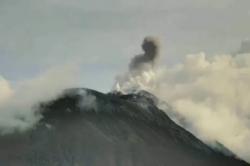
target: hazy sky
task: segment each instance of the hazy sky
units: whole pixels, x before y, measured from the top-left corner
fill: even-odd
[[[233,52],[238,49],[241,41],[242,40],[250,37],[250,0],[152,0],[51,0],[0,0],[0,75],[9,80],[13,83],[30,78],[53,66],[76,62],[81,64],[81,82],[82,86],[105,91],[109,90],[113,82],[114,76],[125,69],[131,57],[141,52],[140,45],[144,36],[151,35],[157,36],[162,42],[164,59],[162,63],[173,64],[180,60],[188,53],[195,53],[203,51],[209,54],[224,53]]]

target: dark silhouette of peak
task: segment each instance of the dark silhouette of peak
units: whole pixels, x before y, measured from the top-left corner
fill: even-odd
[[[111,93],[105,94],[89,89],[68,89],[61,96],[54,100],[46,103],[42,103],[37,111],[43,116],[39,123],[31,130],[21,133],[14,133],[0,137],[0,165],[7,166],[105,166],[163,166],[167,165],[178,166],[249,166],[246,162],[238,159],[230,152],[227,156],[216,150],[211,148],[198,139],[190,133],[176,124],[161,110],[156,106],[159,101],[156,97],[144,90],[134,94]],[[224,146],[218,143],[220,149],[226,149]]]

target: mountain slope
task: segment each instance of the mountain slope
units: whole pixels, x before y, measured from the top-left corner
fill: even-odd
[[[175,124],[165,113],[156,107],[157,98],[146,92],[140,92],[136,94],[125,95],[117,93],[104,94],[99,92],[87,89],[68,89],[62,95],[55,100],[40,105],[38,112],[44,116],[34,129],[21,133],[16,133],[3,136],[0,137],[0,166],[101,166],[105,165],[110,166],[164,166],[168,165],[181,166],[247,166],[248,164],[231,156],[226,156],[210,148],[184,129]]]

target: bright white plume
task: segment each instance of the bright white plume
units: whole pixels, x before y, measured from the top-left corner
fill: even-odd
[[[126,93],[137,90],[146,90],[152,93],[164,101],[169,103],[173,108],[171,115],[174,120],[182,126],[187,129],[207,143],[212,144],[216,142],[220,142],[240,157],[250,162],[250,86],[250,54],[242,54],[234,57],[230,55],[216,55],[210,58],[204,53],[192,55],[187,55],[184,62],[170,67],[165,66],[151,67],[146,67],[135,73],[128,72],[118,77],[115,84],[114,89],[121,92]],[[161,105],[158,106],[164,109]]]

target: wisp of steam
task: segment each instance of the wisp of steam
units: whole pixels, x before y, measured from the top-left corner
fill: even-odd
[[[114,86],[114,90],[124,93],[129,93],[141,90],[146,90],[157,96],[158,98],[172,106],[173,110],[165,109],[166,113],[177,123],[191,132],[209,145],[214,146],[218,143],[220,143],[227,147],[239,157],[250,162],[250,85],[250,54],[245,53],[236,56],[226,55],[217,55],[208,57],[205,53],[187,55],[184,61],[171,67],[159,65],[155,65],[158,58],[159,48],[157,40],[150,37],[149,41],[147,37],[143,43],[142,47],[145,53],[132,59],[131,64],[127,73],[118,76]],[[164,110],[164,104],[159,104],[159,107]],[[146,51],[148,50],[156,50],[154,51]]]

